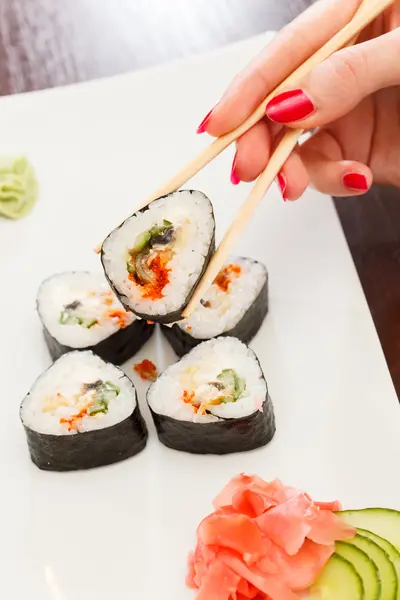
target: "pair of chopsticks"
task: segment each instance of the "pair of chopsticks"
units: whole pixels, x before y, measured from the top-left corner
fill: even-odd
[[[334,53],[344,47],[355,43],[361,31],[392,4],[394,0],[363,0],[358,10],[349,23],[281,83],[258,107],[253,114],[234,130],[218,138],[180,171],[167,183],[160,188],[141,205],[137,210],[146,206],[155,199],[177,190],[265,116],[265,109],[270,100],[286,87],[291,87]],[[189,317],[215,278],[227,259],[233,246],[293,150],[304,130],[288,130],[272,155],[266,168],[257,180],[245,202],[241,207],[214,254],[191,299],[182,314],[183,318]]]
[[[200,155],[175,176],[162,190],[161,196],[180,187],[226,148],[265,116],[265,108],[271,99],[286,87],[292,86],[335,52],[348,45],[354,45],[361,31],[392,4],[394,0],[364,0],[351,21],[312,56],[299,67],[270,94],[244,123],[233,131],[217,139]],[[259,176],[247,199],[241,207],[212,258],[190,301],[181,315],[185,318],[189,317],[215,278],[227,259],[237,239],[248,223],[257,207],[265,195],[286,161],[296,146],[304,130],[297,129],[287,131],[271,157],[268,164],[263,173]]]

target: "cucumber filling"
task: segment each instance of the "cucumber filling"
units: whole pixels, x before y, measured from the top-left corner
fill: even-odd
[[[234,369],[224,369],[217,375],[216,380],[199,386],[193,391],[184,390],[182,398],[184,402],[192,405],[194,410],[197,414],[202,415],[209,413],[212,406],[217,406],[223,403],[236,402],[241,398],[246,389],[246,384],[245,379],[240,377]]]
[[[59,319],[59,323],[63,325],[79,325],[85,328],[89,329],[99,322],[94,318],[90,319],[86,319],[79,315],[79,310],[82,305],[80,301],[77,300],[63,307],[65,308],[61,311]]]
[[[128,273],[135,278],[136,282],[142,285],[155,284],[157,275],[151,267],[151,259],[155,254],[157,250],[159,251],[171,246],[175,240],[175,231],[172,223],[164,219],[161,225],[155,225],[148,230],[143,232],[136,238],[134,246],[129,251],[129,258],[126,264]]]

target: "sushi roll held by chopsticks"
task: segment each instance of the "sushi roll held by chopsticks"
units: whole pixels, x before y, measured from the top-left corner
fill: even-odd
[[[108,235],[102,246],[101,259],[106,276],[111,286],[124,306],[143,319],[168,323],[180,320],[182,312],[188,303],[215,249],[215,225],[212,205],[209,199],[200,191],[181,190],[155,200],[134,214]]]
[[[226,263],[210,286],[189,318],[180,321],[172,326],[168,325],[162,327],[162,331],[178,356],[182,356],[203,341],[220,336],[235,337],[247,344],[254,338],[261,326],[268,312],[268,274],[264,264],[252,259],[241,257],[232,257]]]
[[[85,469],[111,464],[128,458],[138,453],[145,447],[147,439],[147,429],[139,409],[135,388],[127,376],[117,367],[102,360],[91,352],[80,352],[76,351],[63,356],[41,375],[21,404],[20,417],[25,430],[31,459],[40,469],[58,471]]]
[[[53,361],[71,350],[91,350],[103,359],[116,365],[120,365],[137,353],[153,333],[154,328],[145,321],[137,319],[131,311],[126,311],[110,288],[103,275],[82,271],[74,271],[57,274],[45,280],[38,291],[37,308],[43,327],[45,340]]]
[[[147,398],[160,441],[165,445],[176,450],[199,454],[224,454],[252,450],[265,445],[272,440],[275,433],[275,420],[273,407],[262,370],[255,353],[236,338],[220,337],[200,344],[177,363],[169,367],[149,388]]]

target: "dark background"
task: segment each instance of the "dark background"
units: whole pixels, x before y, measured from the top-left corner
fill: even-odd
[[[147,67],[169,60],[204,51],[257,34],[269,29],[278,29],[310,4],[313,0],[0,0],[0,94],[4,95],[52,87]],[[398,395],[400,390],[400,195],[398,190],[375,186],[367,195],[351,199],[343,198],[335,200],[339,216],[381,340]]]

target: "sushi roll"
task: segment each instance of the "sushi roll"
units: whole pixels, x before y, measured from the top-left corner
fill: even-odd
[[[154,327],[136,318],[131,311],[126,311],[108,285],[103,275],[82,271],[76,271],[57,274],[44,281],[39,290],[37,300],[37,307],[44,331],[44,336],[51,356],[54,361],[64,354],[73,350],[91,350],[104,360],[119,365],[126,361],[136,354],[153,333]]]
[[[178,356],[183,356],[202,341],[220,336],[236,337],[246,344],[252,340],[260,328],[268,312],[268,274],[264,265],[250,258],[234,257],[229,260],[221,270],[190,317],[171,326],[163,326],[162,331]]]
[[[176,450],[199,454],[224,454],[250,450],[266,445],[273,438],[275,431],[275,420],[273,407],[261,367],[254,353],[238,339],[229,337],[221,337],[201,343],[178,362],[168,368],[149,388],[147,398],[160,441],[165,445]]]
[[[170,323],[179,320],[212,256],[215,248],[215,225],[212,205],[209,199],[200,191],[182,190],[157,199],[144,208],[131,216],[108,236],[102,245],[101,258],[106,277],[114,291],[124,306],[143,319],[165,323]]]
[[[131,381],[118,367],[104,361],[90,351],[80,352],[76,351],[65,355],[56,361],[45,373],[41,375],[23,401],[20,408],[20,416],[26,435],[32,461],[42,470],[65,471],[91,468],[118,462],[137,454],[145,447],[148,435],[145,423],[141,415],[137,401],[136,391]]]

